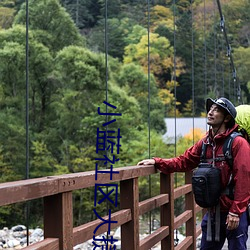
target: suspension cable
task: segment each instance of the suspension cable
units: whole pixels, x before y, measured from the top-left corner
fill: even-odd
[[[173,0],[174,7],[173,11],[174,11],[173,19],[174,25],[174,30],[173,34],[174,38],[172,39],[174,39],[173,44],[174,42],[174,53],[173,58],[174,68],[173,72],[174,90],[175,102],[174,100],[175,120],[175,157],[177,153],[176,144],[176,128],[177,130],[176,124],[177,108],[177,104],[176,100],[177,94],[176,77],[176,2],[177,1]]]
[[[227,47],[227,57],[228,57],[230,61],[230,65],[232,70],[232,74],[234,85],[234,89],[235,91],[236,85],[237,85],[236,94],[237,95],[238,103],[241,104],[242,102],[241,91],[241,87],[239,81],[238,81],[237,81],[237,74],[236,69],[234,63],[231,47],[231,46],[228,39],[226,27],[225,23],[225,19],[223,15],[221,6],[220,1],[221,0],[217,0],[217,4],[220,16],[220,27],[222,32],[223,32]],[[237,84],[237,82],[238,82],[238,85]]]
[[[216,25],[214,24],[214,31],[213,29],[214,35],[214,89],[217,93],[217,85],[218,87],[217,80],[217,60],[216,62],[217,58],[217,38]],[[213,2],[214,12],[214,23],[217,23],[215,21],[216,20],[215,9],[215,0]]]
[[[175,97],[174,102],[174,106],[175,120],[174,118],[175,124],[175,157],[177,154],[177,100],[176,102],[177,96],[177,92],[176,75],[176,2],[177,1],[173,0],[173,23],[174,27],[173,38],[173,45],[174,49],[173,60],[174,67],[173,72],[174,90],[174,97]],[[176,233],[175,238],[176,245],[178,245],[179,241],[177,228],[175,232]],[[175,185],[177,188],[177,173],[175,173]]]
[[[108,0],[105,0],[105,14],[104,31],[105,29],[104,39],[105,45],[104,43],[105,49],[105,90],[105,100],[108,104],[108,81],[109,77],[108,72],[108,45],[109,47],[108,40],[108,4]],[[106,201],[106,213],[108,216],[109,208],[109,204],[107,199]],[[106,118],[106,123],[108,123],[108,105],[106,105],[106,115],[105,120]],[[105,140],[105,144],[106,156],[108,156],[107,141],[108,140]],[[108,128],[108,124],[106,127],[105,125],[106,136],[107,134]],[[106,168],[107,170],[109,167],[107,161]],[[106,193],[108,193],[108,185],[106,188]],[[107,233],[107,238],[109,238],[109,235],[107,230],[106,235]]]
[[[25,120],[26,126],[26,174],[25,178],[28,179],[29,179],[29,0],[26,0],[26,45],[25,49],[26,57],[26,122]],[[30,203],[28,202],[27,201],[25,209],[26,213],[26,226],[27,234],[26,232],[27,245],[29,245],[29,217]]]
[[[204,0],[204,8],[203,6],[204,12],[204,83],[205,97],[207,97],[207,52],[206,35],[206,0]]]
[[[193,143],[194,145],[195,138],[194,127],[195,109],[194,103],[195,101],[195,97],[194,80],[194,31],[193,22],[194,18],[193,9],[193,0],[191,0],[191,27],[192,33],[191,31],[192,47],[192,70],[191,74],[192,84],[192,108],[193,124]]]
[[[151,156],[151,146],[150,148],[151,142],[150,138],[151,136],[150,132],[151,128],[150,111],[150,0],[148,0],[147,3],[147,13],[148,11],[147,20],[147,24],[148,42],[148,80],[148,158],[152,157]],[[151,234],[152,223],[151,212],[150,210],[149,215],[149,233]],[[149,197],[151,197],[151,175],[148,176],[149,180]]]

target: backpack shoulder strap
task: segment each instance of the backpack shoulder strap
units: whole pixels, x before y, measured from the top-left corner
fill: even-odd
[[[242,134],[238,132],[234,132],[232,133],[227,137],[225,142],[223,146],[223,152],[225,159],[229,165],[229,166],[232,170],[233,164],[232,147],[232,143],[234,139],[238,136],[242,136]]]
[[[200,158],[200,162],[205,162],[206,157],[207,145],[206,143],[202,142],[202,150]]]

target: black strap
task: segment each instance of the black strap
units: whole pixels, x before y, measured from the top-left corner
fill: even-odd
[[[232,146],[233,140],[238,136],[242,136],[242,134],[238,132],[232,132],[227,138],[223,146],[223,153],[228,164],[232,172],[233,168],[233,163]],[[232,180],[232,173],[230,179],[230,180],[227,186],[225,191],[224,192],[232,201],[234,198],[234,184]]]
[[[201,163],[202,162],[206,162],[206,158],[207,144],[203,142],[202,145],[202,150],[200,158]]]
[[[214,159],[212,160],[217,161],[221,161],[226,160],[229,165],[229,166],[232,171],[233,164],[232,147],[233,140],[238,136],[242,136],[242,133],[238,132],[234,132],[230,134],[226,139],[223,146],[223,151],[224,157],[217,157]],[[200,158],[201,158],[201,162],[205,162],[210,160],[211,159],[206,159],[206,155],[207,145],[209,145],[203,142],[202,145],[202,150]]]
[[[234,132],[232,133],[227,137],[225,142],[223,146],[223,153],[227,162],[228,163],[231,170],[232,170],[233,166],[233,162],[232,149],[232,144],[234,139],[238,136],[242,136],[242,134],[238,132]]]

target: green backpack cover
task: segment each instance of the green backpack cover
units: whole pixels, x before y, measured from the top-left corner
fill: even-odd
[[[247,134],[248,138],[247,138],[249,142],[250,134],[250,105],[240,105],[236,107],[237,114],[235,120],[239,127],[240,133],[241,131],[244,136],[244,131]]]

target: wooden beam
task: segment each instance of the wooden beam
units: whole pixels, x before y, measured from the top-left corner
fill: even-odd
[[[190,236],[190,237],[192,236],[194,240],[193,241],[191,245],[186,249],[191,250],[196,250],[196,204],[194,199],[193,192],[192,192],[185,195],[185,210],[190,210],[192,213],[191,217],[186,223],[186,237]],[[190,172],[185,172],[185,183],[190,184],[191,184],[192,174],[191,170]]]
[[[124,249],[135,250],[139,250],[139,196],[138,178],[133,179],[121,181],[120,186],[120,205],[121,209],[127,209],[129,208],[131,210],[132,220],[128,222],[121,226],[121,248]]]
[[[32,244],[24,248],[21,249],[26,250],[59,250],[59,239],[51,238],[46,238],[48,239],[44,239],[43,241]]]
[[[74,240],[73,239],[74,245],[75,245],[79,244],[93,238],[93,233],[96,228],[100,223],[101,222],[98,218],[97,220],[93,221],[90,222],[74,228],[73,230],[73,234]],[[117,221],[117,223],[113,224],[111,224],[111,229],[113,229],[126,223],[130,221],[131,221],[131,210],[129,209],[124,209],[119,211],[112,214],[111,215],[111,220],[113,221]],[[107,225],[104,225],[98,229],[98,233],[97,234],[99,235],[108,231]],[[109,218],[106,216],[102,219],[106,220]]]
[[[175,247],[175,250],[189,249],[189,248],[193,243],[193,237],[191,236],[189,236],[187,237]]]
[[[166,175],[162,173],[160,175],[160,193],[163,194],[168,194],[169,196],[169,201],[168,203],[161,206],[160,215],[161,213],[161,226],[168,226],[169,228],[169,232],[168,236],[164,238],[161,242],[161,250],[173,250],[174,248],[174,181],[173,174]]]
[[[72,192],[65,192],[67,193],[58,194],[53,196],[45,197],[44,200],[44,238],[59,238],[60,249],[65,250],[73,250],[73,217],[72,196]]]
[[[139,215],[142,215],[152,210],[165,204],[169,202],[169,198],[168,194],[160,194],[160,195],[150,198],[139,203]]]
[[[163,227],[161,227],[151,234],[147,236],[147,237],[140,241],[140,250],[146,250],[150,249],[159,242],[163,239],[167,237],[169,234],[169,227],[165,226]]]

